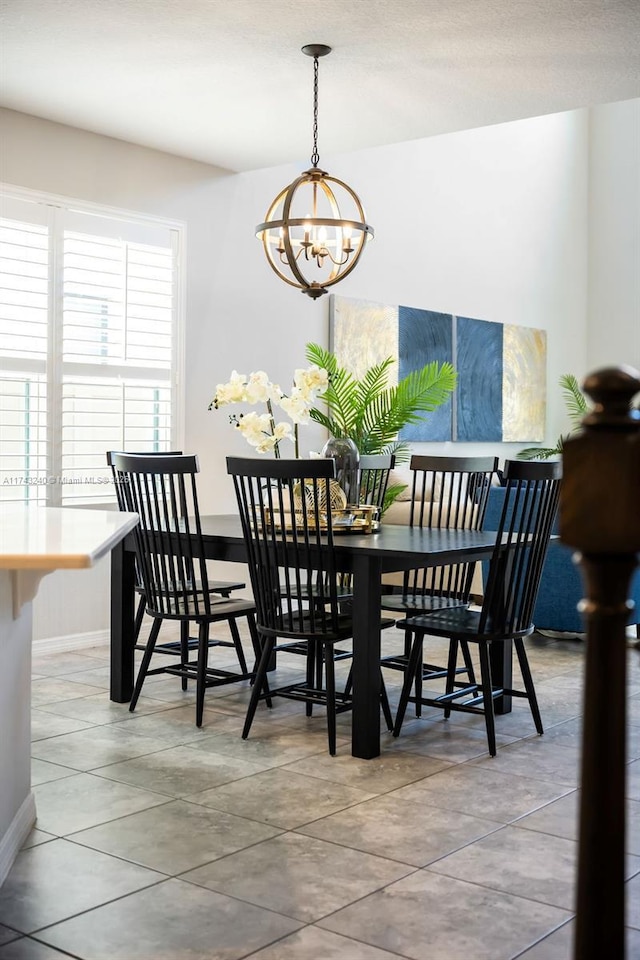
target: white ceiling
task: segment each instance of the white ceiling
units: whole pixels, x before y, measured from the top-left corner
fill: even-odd
[[[0,0],[0,102],[2,106],[234,170],[248,170],[306,158],[311,154],[312,62],[299,51],[305,43],[331,44],[334,53],[320,62],[319,155],[342,152],[640,96],[640,0]]]

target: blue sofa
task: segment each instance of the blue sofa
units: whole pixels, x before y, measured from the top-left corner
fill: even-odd
[[[585,633],[585,628],[582,616],[577,607],[578,603],[585,596],[580,568],[572,561],[573,550],[554,540],[550,545],[542,576],[540,587],[533,617],[536,629],[575,633]],[[484,524],[485,530],[495,530],[498,526],[504,501],[504,487],[491,487]],[[637,570],[632,581],[630,596],[635,603],[635,608],[629,620],[629,624],[640,624],[640,570]],[[558,520],[553,531],[558,533]],[[640,638],[640,625],[636,632]]]

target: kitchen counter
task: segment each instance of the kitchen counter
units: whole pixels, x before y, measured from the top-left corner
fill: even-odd
[[[108,553],[137,524],[137,514],[114,511],[5,504],[0,507],[0,655],[3,659],[0,674],[0,842],[0,885],[5,879],[18,852],[36,820],[35,801],[30,782],[31,643],[32,639],[32,602],[42,577],[55,570],[89,568]]]

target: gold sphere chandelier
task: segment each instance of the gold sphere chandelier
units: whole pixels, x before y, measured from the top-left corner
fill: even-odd
[[[280,278],[314,299],[326,293],[328,288],[348,275],[356,265],[367,240],[374,236],[373,228],[367,223],[363,207],[356,193],[344,182],[319,169],[318,138],[318,60],[331,52],[331,47],[323,44],[308,44],[301,51],[314,59],[313,108],[313,149],[310,168],[280,192],[268,209],[265,221],[256,227],[256,234],[262,241],[269,264]]]

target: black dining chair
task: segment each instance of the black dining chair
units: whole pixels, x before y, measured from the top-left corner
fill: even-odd
[[[491,481],[498,466],[497,457],[448,457],[413,455],[410,462],[412,489],[409,526],[433,529],[482,530]],[[476,565],[474,561],[438,567],[421,567],[406,571],[402,576],[402,585],[387,587],[382,599],[382,608],[400,615],[409,616],[449,607],[468,606]],[[416,717],[421,715],[420,689],[423,680],[446,676],[447,666],[424,662],[421,675],[416,675]],[[383,667],[406,672],[412,639],[407,633],[403,650],[381,657]],[[468,673],[473,667],[467,644],[461,644],[464,663],[457,670]]]
[[[386,493],[389,485],[390,475],[395,465],[395,454],[373,454],[371,455],[361,455],[359,461],[359,504],[375,507],[379,510],[378,522],[382,516],[385,506]],[[338,579],[341,603],[349,603],[352,598],[352,576],[348,573],[341,573]],[[334,657],[336,661],[351,658],[353,654],[351,649],[335,647]],[[322,660],[316,664],[319,681],[322,675]],[[350,693],[350,688],[346,687],[346,693]]]
[[[147,612],[154,620],[145,648],[129,710],[135,710],[146,676],[163,673],[180,676],[184,686],[188,679],[196,679],[196,724],[202,726],[205,688],[254,678],[255,670],[247,668],[237,621],[247,620],[256,661],[260,651],[255,625],[255,605],[251,602],[217,594],[212,590],[205,559],[195,477],[199,470],[197,457],[182,455],[153,456],[113,453],[112,460],[123,508],[139,514],[139,525],[134,529],[136,562],[144,591]],[[165,619],[180,623],[179,663],[149,669],[161,624]],[[209,649],[211,645],[234,647],[239,661],[239,671],[209,667]],[[227,622],[232,638],[230,642],[210,639],[210,625]],[[190,659],[189,626],[192,622],[198,625],[197,659]]]
[[[390,474],[395,465],[395,454],[377,454],[375,455],[361,455],[359,465],[359,503],[365,505],[371,505],[379,508],[381,514],[385,505],[385,498],[389,482]]]
[[[147,452],[143,451],[106,451],[107,464],[111,469],[119,510],[127,511],[121,487],[117,481],[113,459],[116,452],[134,456],[157,457],[182,456],[182,451]],[[140,642],[139,638],[146,610],[146,598],[141,576],[136,562],[135,589],[138,599],[134,624],[135,649],[146,650],[146,643]],[[175,656],[181,656],[186,643],[190,650],[197,650],[198,639],[188,637],[188,622],[183,622],[182,631],[185,635],[181,640],[156,643],[155,652]],[[210,580],[208,585],[211,592],[227,597],[234,591],[244,589],[246,584],[240,581]],[[246,672],[246,663],[239,636],[233,643],[211,639],[210,646],[221,645],[233,645],[238,653],[241,667]],[[182,679],[182,689],[187,690],[187,676]]]
[[[352,708],[352,697],[335,689],[334,644],[352,637],[353,625],[350,613],[343,611],[338,586],[338,576],[331,509],[325,506],[331,502],[331,483],[335,474],[335,465],[332,459],[304,460],[272,460],[228,457],[227,470],[233,478],[247,551],[251,582],[257,609],[257,627],[262,649],[242,736],[247,739],[259,700],[279,696],[304,702],[309,717],[315,704],[326,706],[329,750],[332,756],[336,753],[336,715]],[[306,647],[306,679],[269,690],[266,673],[278,639]],[[380,698],[387,724],[391,729],[391,717],[383,681],[380,672]],[[319,655],[323,659],[325,684],[317,684],[315,665]],[[392,619],[380,622],[381,629],[393,625]]]
[[[391,454],[360,455],[358,479],[359,489],[359,504],[376,507],[382,513],[391,470],[395,463],[395,455]],[[337,591],[340,604],[348,603],[352,598],[352,576],[347,573],[338,573],[337,578]],[[283,650],[307,656],[309,652],[307,643],[301,642],[290,642],[276,645],[275,651]],[[318,647],[316,654],[318,658],[316,662],[316,681],[318,686],[322,684],[323,668],[322,651]],[[334,653],[336,661],[352,657],[352,651],[336,647]],[[310,602],[322,602],[322,598],[318,599],[314,582],[307,586]],[[282,588],[286,591],[286,585]]]
[[[558,503],[560,487],[560,467],[558,463],[506,461],[504,470],[505,496],[481,609],[460,606],[409,617],[396,625],[413,637],[394,728],[394,737],[399,735],[408,703],[416,700],[411,694],[414,678],[422,673],[423,646],[430,636],[449,638],[449,654],[444,693],[420,695],[420,704],[444,709],[445,719],[454,711],[484,714],[490,755],[496,755],[494,700],[504,696],[527,698],[538,734],[544,732],[523,638],[533,633],[532,615]],[[492,681],[490,646],[513,640],[525,689],[496,687]],[[478,682],[472,668],[466,681],[457,679],[458,646],[477,644],[481,676]]]

